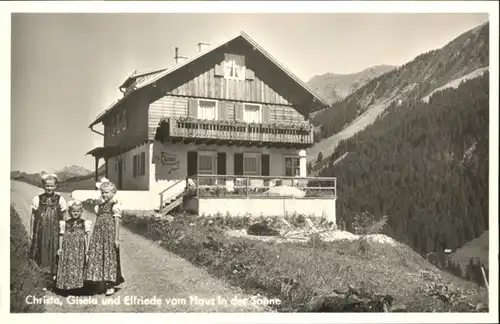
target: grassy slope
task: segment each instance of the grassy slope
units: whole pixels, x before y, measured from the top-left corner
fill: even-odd
[[[244,288],[250,293],[261,293],[269,298],[278,297],[284,302],[278,309],[282,311],[307,311],[312,299],[332,294],[334,290],[345,290],[348,284],[375,293],[392,295],[398,304],[405,304],[407,311],[472,311],[465,303],[476,304],[480,302],[487,304],[487,297],[485,289],[478,291],[475,285],[438,270],[409,248],[401,243],[395,246],[378,243],[342,242],[290,243],[277,244],[240,238],[228,238],[221,229],[231,222],[245,224],[237,219],[231,220],[223,217],[212,219],[191,217],[186,215],[170,220],[131,215],[124,215],[123,224],[132,230],[156,241],[169,250],[197,265],[205,268],[214,276],[223,278],[232,284]],[[438,290],[427,287],[436,284],[444,284],[452,291],[458,288],[471,294],[465,297],[462,304],[454,304],[429,295]],[[288,279],[297,281],[289,294],[282,292],[282,284]]]
[[[489,231],[485,231],[481,236],[469,242],[453,253],[451,257],[453,261],[459,263],[464,271],[465,271],[471,257],[477,258],[489,269]]]
[[[10,215],[11,219],[10,260],[10,310],[12,313],[43,312],[45,307],[41,304],[34,304],[30,305],[25,302],[25,298],[30,295],[40,298],[44,295],[41,289],[43,282],[43,276],[30,262],[27,256],[29,245],[28,236],[26,231],[20,220],[19,216],[11,204]]]

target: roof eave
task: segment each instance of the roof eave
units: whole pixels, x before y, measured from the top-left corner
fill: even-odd
[[[129,86],[135,79],[135,78],[128,77],[119,87],[119,89],[121,89]]]

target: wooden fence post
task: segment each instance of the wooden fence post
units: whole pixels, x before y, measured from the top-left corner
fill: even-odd
[[[481,269],[483,277],[487,290],[489,291],[489,287],[487,278],[485,272],[483,265],[481,265]]]

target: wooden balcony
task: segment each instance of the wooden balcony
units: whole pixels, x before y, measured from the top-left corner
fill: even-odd
[[[160,123],[159,129],[157,134],[161,133],[161,138],[176,141],[188,142],[192,141],[204,143],[223,143],[227,145],[266,146],[291,147],[309,147],[313,145],[313,129],[311,124],[307,123],[275,123],[261,124],[222,120],[211,120],[184,118],[168,118]]]

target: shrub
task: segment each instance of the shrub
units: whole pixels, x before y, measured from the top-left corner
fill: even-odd
[[[44,306],[41,304],[26,304],[25,298],[30,295],[39,298],[43,297],[43,292],[38,288],[43,288],[44,280],[42,273],[33,266],[28,258],[29,241],[27,233],[13,205],[11,205],[11,228],[10,251],[10,259],[11,263],[10,270],[10,276],[11,280],[10,287],[10,311],[13,313],[40,312],[44,312]]]
[[[387,223],[388,218],[385,214],[380,220],[376,220],[374,215],[367,212],[364,212],[355,214],[352,225],[353,230],[355,234],[360,235],[372,234],[376,234],[380,233],[383,228]]]

